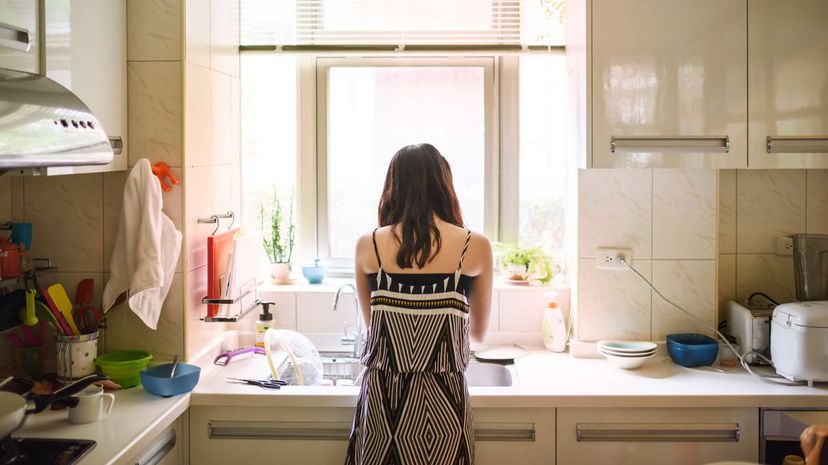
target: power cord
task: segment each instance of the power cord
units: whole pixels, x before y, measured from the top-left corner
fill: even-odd
[[[672,301],[665,296],[646,278],[635,268],[626,261],[625,257],[621,256],[618,261],[627,267],[637,275],[659,296],[668,303],[704,327],[713,331],[731,350],[738,358],[742,367],[750,374],[757,377],[763,381],[775,384],[793,386],[805,385],[807,382],[798,381],[792,381],[778,375],[764,375],[753,371],[748,364],[746,360],[746,356],[753,355],[761,359],[773,367],[773,362],[762,354],[758,352],[752,351],[741,354],[719,330],[719,329],[700,319]]]

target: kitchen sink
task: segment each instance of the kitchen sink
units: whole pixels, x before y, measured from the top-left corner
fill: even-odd
[[[504,365],[471,361],[467,368],[466,373],[467,382],[469,386],[496,386],[505,387],[513,385],[513,378],[511,365]],[[357,379],[363,368],[359,360],[347,355],[323,355],[322,359],[323,369],[323,378],[330,380],[335,384],[339,381],[348,384]]]

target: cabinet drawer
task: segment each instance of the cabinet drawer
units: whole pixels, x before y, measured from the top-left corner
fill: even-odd
[[[668,463],[676,465],[696,465],[711,462],[729,460],[758,461],[758,409],[579,409],[558,409],[558,463],[570,465],[589,464],[593,465],[608,464],[618,465],[648,463]]]
[[[38,0],[6,0],[0,2],[0,68],[10,69],[32,73],[39,73],[38,16]]]

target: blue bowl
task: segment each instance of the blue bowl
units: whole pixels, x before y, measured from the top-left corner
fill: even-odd
[[[689,367],[694,367],[710,365],[716,360],[718,354],[719,346],[718,342],[714,339],[706,335],[691,333],[685,333],[681,334],[671,334],[666,337],[668,354],[674,362],[682,366]]]
[[[192,390],[197,384],[200,376],[200,367],[194,365],[183,363],[178,363],[173,379],[169,377],[172,363],[158,365],[140,372],[140,378],[145,390],[153,394],[164,397],[168,397],[188,392]]]
[[[302,269],[303,275],[307,280],[309,284],[318,284],[322,283],[327,273],[327,267],[321,266],[303,266]]]

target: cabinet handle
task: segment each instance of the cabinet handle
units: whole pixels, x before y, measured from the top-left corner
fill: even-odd
[[[611,136],[611,153],[646,152],[652,151],[663,152],[718,152],[729,153],[730,149],[729,136]]]
[[[767,136],[767,153],[828,153],[828,136]]]
[[[352,426],[350,422],[286,422],[264,421],[239,421],[209,420],[208,425],[208,438],[213,439],[270,439],[293,440],[348,440]],[[475,441],[535,441],[535,423],[481,423],[475,425]]]
[[[174,447],[176,443],[176,435],[175,430],[170,430],[162,436],[142,457],[135,461],[135,465],[156,465],[161,462]]]
[[[31,47],[31,37],[29,32],[26,28],[21,28],[4,23],[0,23],[0,47],[1,47],[28,52]]]
[[[740,438],[740,426],[736,423],[692,423],[688,424],[676,423],[577,423],[576,428],[576,437],[578,442],[738,442]]]
[[[109,141],[113,151],[113,154],[117,155],[122,153],[123,149],[123,141],[121,136],[115,136],[113,137],[109,137]]]

